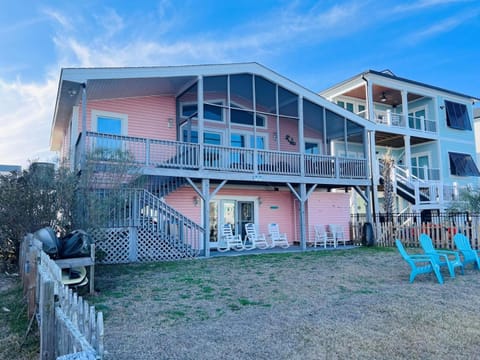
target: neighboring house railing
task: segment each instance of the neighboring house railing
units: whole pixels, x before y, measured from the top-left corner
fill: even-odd
[[[428,133],[432,133],[436,134],[438,130],[437,127],[437,121],[432,119],[428,119],[423,116],[417,117],[410,114],[407,118],[401,113],[394,113],[389,110],[385,111],[375,110],[375,122],[379,124],[408,128],[419,131]]]
[[[120,161],[127,152],[130,156],[132,162],[141,166],[145,166],[161,168],[196,169],[205,169],[218,171],[276,175],[302,176],[302,160],[303,162],[303,175],[313,177],[364,179],[368,178],[367,165],[366,159],[353,158],[319,155],[303,154],[292,152],[277,151],[210,145],[206,144],[202,145],[191,143],[123,136],[86,132],[86,149],[89,160],[100,161]],[[76,155],[76,164],[82,158],[77,148]],[[203,149],[203,155],[199,152]]]

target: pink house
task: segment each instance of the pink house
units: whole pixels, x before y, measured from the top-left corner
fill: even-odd
[[[97,245],[107,253],[105,262],[121,262],[179,258],[189,256],[209,256],[222,242],[222,224],[230,224],[235,234],[245,238],[245,223],[255,223],[258,232],[268,234],[269,223],[277,223],[292,245],[305,249],[314,237],[314,225],[338,224],[349,238],[350,191],[357,191],[368,205],[371,180],[368,162],[368,133],[371,123],[257,63],[163,67],[115,68],[71,68],[62,70],[51,134],[51,148],[67,159],[72,169],[79,172],[90,162],[115,162],[118,152],[129,153],[141,175],[124,186],[126,205],[125,216],[113,219],[105,228],[109,236]]]

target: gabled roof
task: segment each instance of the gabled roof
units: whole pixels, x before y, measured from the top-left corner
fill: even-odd
[[[51,150],[59,150],[64,132],[70,120],[73,106],[80,104],[82,97],[82,90],[85,85],[87,89],[87,100],[127,97],[132,96],[163,95],[176,95],[183,90],[201,76],[213,76],[218,75],[248,73],[261,76],[317,104],[355,121],[368,129],[372,127],[370,122],[332,103],[313,91],[309,90],[293,81],[286,78],[258,63],[253,62],[249,63],[240,63],[205,65],[164,66],[148,67],[91,68],[65,68],[61,71],[51,132]]]
[[[403,82],[414,85],[445,93],[465,98],[471,101],[480,101],[480,98],[473,96],[453,91],[435,86],[401,77],[397,76],[390,70],[377,71],[370,69],[354,76],[335,85],[328,88],[321,92],[321,94],[335,89],[343,85],[358,79],[366,76],[370,74],[386,78],[387,79]]]

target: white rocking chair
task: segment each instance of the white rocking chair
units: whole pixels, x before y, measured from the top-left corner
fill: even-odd
[[[266,238],[264,234],[257,234],[255,224],[251,223],[247,223],[246,225],[245,223],[246,237],[246,243],[249,242],[248,248],[246,245],[246,249],[250,250],[255,248],[262,249],[266,249],[270,246],[269,245]]]
[[[230,224],[224,224],[222,228],[222,238],[219,242],[217,249],[218,251],[223,252],[230,250],[244,250],[245,248],[240,235],[233,235],[232,228]]]
[[[286,233],[280,233],[279,229],[279,225],[275,223],[272,223],[268,225],[269,231],[269,237],[271,241],[271,247],[279,246],[283,248],[288,248],[289,244]]]

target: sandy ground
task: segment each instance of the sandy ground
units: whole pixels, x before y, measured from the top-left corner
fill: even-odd
[[[99,292],[93,300],[105,314],[105,345],[108,359],[471,359],[480,358],[480,271],[469,268],[452,280],[444,269],[445,284],[440,286],[432,275],[419,275],[413,284],[408,283],[409,267],[394,250],[354,249],[356,250],[228,257],[145,265],[102,266],[97,272],[96,282]]]

